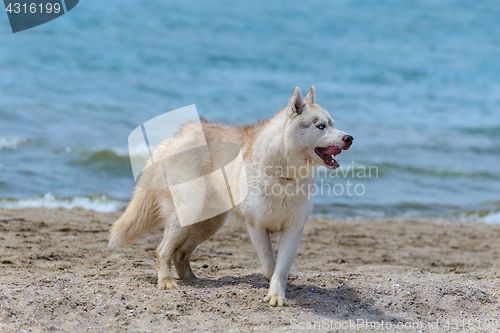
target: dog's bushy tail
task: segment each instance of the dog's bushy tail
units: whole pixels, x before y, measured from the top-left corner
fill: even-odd
[[[111,227],[109,238],[108,248],[111,249],[127,245],[147,232],[157,226],[161,219],[157,199],[158,191],[139,188],[137,188],[131,201],[131,202],[123,214]]]

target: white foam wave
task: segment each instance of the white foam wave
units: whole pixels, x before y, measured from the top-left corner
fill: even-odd
[[[99,152],[103,151],[107,151],[112,152],[118,156],[125,157],[130,157],[128,156],[134,157],[138,156],[141,157],[145,155],[145,154],[148,155],[148,151],[144,152],[142,146],[134,146],[130,147],[115,147],[101,148],[89,151],[84,150],[79,152],[90,154]],[[67,147],[65,152],[70,152],[74,150],[69,147]]]
[[[494,212],[496,213],[491,213],[487,215],[482,219],[485,223],[492,224],[500,224],[500,212]]]
[[[39,207],[54,208],[61,207],[69,209],[76,207],[80,207],[86,209],[90,209],[101,212],[113,212],[122,210],[127,204],[126,202],[114,199],[111,198],[105,195],[83,196],[78,196],[66,198],[58,198],[50,193],[48,193],[40,197],[23,199],[0,199],[0,207],[5,208],[18,208]]]
[[[0,136],[0,150],[17,149],[28,141],[27,139],[19,137],[14,137]]]
[[[487,213],[482,212],[466,213],[464,212],[459,214],[458,217],[459,220],[473,222],[481,222],[489,224],[500,224],[500,211],[491,211]]]

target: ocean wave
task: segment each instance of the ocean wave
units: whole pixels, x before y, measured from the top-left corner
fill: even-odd
[[[341,218],[349,219],[356,218],[370,218],[374,219],[383,218],[420,218],[444,216],[448,216],[459,211],[460,207],[452,205],[431,204],[419,203],[400,203],[398,204],[386,205],[364,204],[357,205],[347,204],[319,204],[314,206],[313,213],[314,216]]]
[[[483,222],[490,224],[500,224],[500,212],[494,212],[496,213],[491,213],[484,217],[483,218]]]
[[[132,171],[130,161],[129,154],[123,151],[116,149],[101,149],[103,150],[91,151],[87,151],[83,150],[74,152],[75,157],[72,162],[72,164],[92,169],[99,172],[106,172],[118,176],[132,176]]]
[[[29,140],[25,138],[20,137],[16,137],[0,136],[0,151],[3,150],[13,150],[17,149],[28,142]]]
[[[131,155],[132,157],[137,156],[144,156],[143,146],[137,146],[135,147],[101,147],[94,149],[77,149],[79,148],[74,149],[70,147],[66,147],[65,149],[61,149],[56,151],[58,153],[66,153],[76,155],[84,156],[88,155],[97,154],[107,153],[113,155],[118,159],[123,161],[125,157],[127,161]]]
[[[452,205],[417,203],[402,203],[390,205],[381,205],[363,204],[359,205],[343,204],[322,204],[314,206],[312,217],[321,217],[347,219],[357,219],[364,218],[369,219],[392,218],[413,218],[418,219],[422,218],[443,219],[447,219],[471,222],[481,222],[491,224],[500,224],[500,202],[487,202],[480,205],[468,207],[464,207]]]
[[[127,154],[123,154],[122,152],[117,151],[113,149],[104,149],[102,150],[92,151],[90,152],[86,151],[82,151],[77,154],[79,156],[85,157],[89,157],[95,159],[99,159],[114,160],[118,162],[129,162],[130,160],[128,153]]]
[[[104,151],[110,151],[121,157],[129,157],[142,156],[144,155],[143,146],[134,146],[130,147],[126,147],[128,148],[122,147],[113,147],[106,149],[101,149]]]
[[[480,171],[476,172],[460,171],[462,170],[445,169],[425,168],[425,167],[402,165],[390,163],[383,163],[374,165],[379,169],[381,175],[387,172],[392,171],[400,171],[417,175],[422,175],[442,177],[454,177],[475,178],[498,179],[500,178],[500,175],[495,173]]]
[[[475,222],[483,222],[489,224],[500,224],[500,211],[482,210],[477,211],[473,211],[461,212],[455,215],[459,220]]]
[[[18,208],[39,207],[54,208],[61,207],[69,209],[76,207],[80,207],[86,209],[91,209],[100,212],[107,212],[122,211],[127,205],[128,202],[114,199],[104,194],[99,194],[87,196],[61,197],[63,198],[54,196],[50,192],[42,196],[34,198],[19,199],[5,198],[0,199],[0,208],[9,208],[14,209]]]
[[[479,127],[463,128],[459,129],[464,133],[469,134],[491,138],[495,139],[496,138],[500,138],[500,126],[496,126],[494,127]]]
[[[313,212],[312,217],[324,217],[331,218],[352,219],[365,218],[369,219],[392,218],[417,218],[449,219],[470,222],[481,222],[489,224],[500,224],[500,211],[498,208],[492,209],[481,209],[481,207],[474,209],[466,209],[457,206],[445,205],[410,203],[403,203],[392,205],[355,205],[343,204],[315,205]],[[48,192],[47,194],[34,198],[19,199],[5,198],[0,198],[0,208],[8,208],[12,209],[45,207],[46,208],[56,208],[60,207],[68,209],[79,207],[100,212],[110,212],[123,211],[129,203],[125,200],[120,200],[112,198],[105,194],[99,194],[84,196],[62,197],[57,197]],[[489,203],[486,205],[490,206],[493,204]]]

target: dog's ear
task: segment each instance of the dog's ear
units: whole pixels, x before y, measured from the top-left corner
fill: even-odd
[[[304,100],[304,104],[312,104],[316,103],[315,95],[315,91],[314,86],[311,86],[307,95]]]
[[[304,105],[305,105],[304,102],[302,94],[300,88],[296,87],[293,94],[288,103],[287,109],[288,107],[291,111],[291,115],[296,114],[300,115],[302,113]]]

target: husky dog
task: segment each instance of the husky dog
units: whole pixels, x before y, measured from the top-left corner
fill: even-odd
[[[303,98],[300,88],[296,88],[286,107],[271,118],[253,125],[244,127],[224,125],[203,120],[201,124],[207,142],[226,142],[236,144],[241,148],[247,180],[252,187],[242,202],[231,210],[236,217],[245,221],[253,244],[260,260],[263,274],[270,280],[270,288],[264,300],[272,306],[286,306],[285,290],[288,277],[299,246],[305,224],[312,210],[312,198],[308,191],[315,183],[315,170],[322,165],[329,169],[335,169],[340,166],[334,157],[352,146],[353,137],[335,128],[335,124],[329,113],[316,103],[314,87],[311,87],[307,96]],[[222,226],[230,212],[226,212],[198,223],[181,227],[169,190],[148,190],[137,185],[132,201],[123,214],[113,225],[110,231],[109,247],[113,248],[128,244],[161,223],[165,229],[163,239],[157,250],[158,286],[161,290],[178,287],[172,275],[171,263],[174,263],[179,279],[197,279],[190,267],[190,255],[198,245],[211,237]],[[182,151],[182,147],[188,145],[191,125],[186,123],[174,137],[164,141],[155,148],[152,154],[157,161],[167,156],[173,151]],[[270,238],[271,233],[281,233],[276,259]],[[151,169],[152,177],[163,172],[162,168]],[[270,190],[278,188],[286,191]]]

